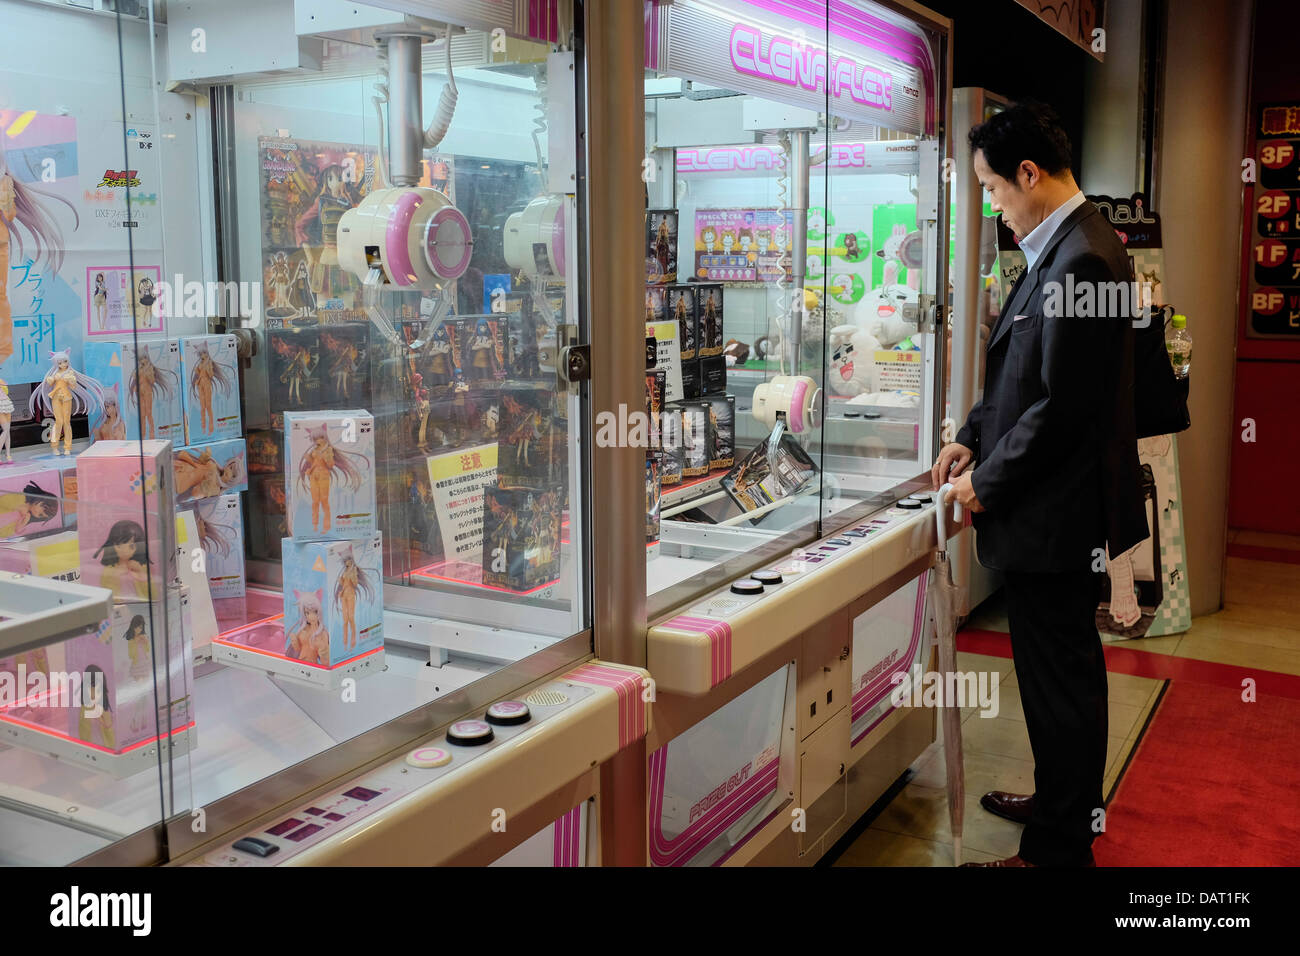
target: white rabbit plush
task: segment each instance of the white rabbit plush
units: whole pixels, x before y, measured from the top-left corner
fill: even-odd
[[[826,378],[827,386],[833,395],[852,397],[876,391],[874,352],[881,347],[879,341],[868,332],[852,324],[832,327],[827,344],[827,354],[828,368]]]
[[[850,319],[871,334],[886,348],[890,348],[917,332],[919,316],[919,294],[914,285],[920,274],[915,270],[909,270],[908,285],[897,284],[897,264],[891,261],[885,264],[882,286],[872,290],[850,309]]]

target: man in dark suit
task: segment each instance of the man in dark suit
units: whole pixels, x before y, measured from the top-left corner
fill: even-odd
[[[1112,227],[1077,187],[1070,168],[1071,145],[1054,114],[1044,106],[1020,103],[971,130],[969,138],[975,173],[1027,257],[1027,269],[1018,279],[988,340],[985,390],[953,442],[943,447],[931,473],[935,487],[951,480],[951,497],[972,511],[980,563],[1002,572],[1016,673],[1035,764],[1035,791],[1032,797],[995,791],[981,798],[984,808],[1025,825],[1018,854],[994,866],[1082,866],[1093,864],[1091,844],[1100,826],[1107,744],[1107,681],[1095,616],[1105,553],[1120,556],[1147,536],[1146,511],[1140,492],[1133,401],[1133,313],[1128,256]]]

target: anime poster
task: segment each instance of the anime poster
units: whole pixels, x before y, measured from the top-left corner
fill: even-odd
[[[695,253],[695,278],[713,281],[734,282],[760,281],[764,283],[791,279],[790,239],[792,230],[793,214],[791,210],[769,209],[698,209],[695,213],[694,235]]]
[[[359,281],[339,265],[336,230],[343,213],[357,205],[373,186],[376,157],[375,150],[345,145],[263,137],[259,141],[259,163],[262,190],[263,276],[268,327],[290,327],[294,321],[364,321]]]
[[[74,347],[73,364],[78,364],[83,306],[77,291],[81,277],[71,280],[63,274],[67,249],[73,247],[73,236],[87,221],[79,205],[77,128],[74,118],[13,109],[0,109],[0,228],[0,259],[5,267],[0,286],[0,380],[10,384],[40,381],[48,367],[48,354],[57,348]]]
[[[157,288],[161,278],[161,268],[157,266],[90,266],[85,269],[85,301],[87,305],[87,332],[88,336],[109,335],[136,330],[143,332],[164,332],[164,317],[158,314],[155,305],[158,299]]]

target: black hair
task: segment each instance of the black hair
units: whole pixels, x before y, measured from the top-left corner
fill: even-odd
[[[1028,159],[1049,175],[1055,177],[1071,169],[1072,145],[1055,111],[1047,105],[1032,101],[1023,101],[1012,106],[971,129],[968,138],[971,152],[983,151],[984,160],[995,173],[1015,184],[1020,164]]]
[[[141,546],[146,540],[146,530],[137,522],[129,520],[120,520],[113,525],[104,543],[95,551],[94,556],[100,559],[102,566],[112,566],[117,564],[118,558],[114,549],[116,545],[126,543],[135,543],[136,547],[135,560],[142,560],[147,564],[152,563],[142,552]]]
[[[100,680],[101,700],[102,709],[110,714],[112,710],[107,675],[102,668],[97,665],[92,664],[85,667],[85,678],[82,683],[81,689],[82,709],[92,706],[93,701],[87,699],[87,690],[95,684],[94,674],[102,675]]]
[[[125,640],[130,640],[134,639],[137,628],[145,631],[145,636],[147,636],[147,629],[145,619],[143,615],[135,615],[131,621],[123,636]]]
[[[42,520],[47,521],[52,519],[58,510],[58,499],[46,491],[34,481],[29,481],[23,489],[26,505],[39,505],[50,510],[49,516]]]

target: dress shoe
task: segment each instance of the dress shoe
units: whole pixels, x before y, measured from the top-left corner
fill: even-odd
[[[980,800],[981,806],[990,813],[1019,824],[1024,824],[1028,822],[1032,813],[1033,803],[1033,795],[1023,795],[1000,791],[992,791],[983,795]]]

